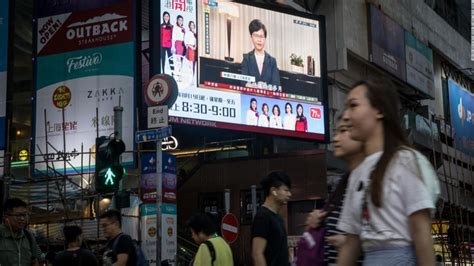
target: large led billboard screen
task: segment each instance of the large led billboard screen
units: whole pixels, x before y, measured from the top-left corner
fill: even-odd
[[[327,96],[325,46],[324,41],[324,18],[305,14],[291,13],[285,9],[270,9],[259,6],[227,1],[191,0],[166,0],[161,2],[159,7],[152,9],[152,16],[160,18],[159,27],[153,27],[151,49],[152,73],[165,73],[171,75],[176,79],[179,88],[178,99],[170,110],[170,122],[303,138],[327,141]],[[145,102],[149,105],[154,104],[145,98]]]

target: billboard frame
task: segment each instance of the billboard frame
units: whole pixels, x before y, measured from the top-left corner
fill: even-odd
[[[310,14],[284,7],[260,3],[244,1],[242,0],[235,0],[233,2],[235,3],[285,14],[318,21],[319,25],[319,55],[321,83],[321,101],[323,108],[324,130],[324,134],[310,133],[306,133],[304,134],[318,135],[323,136],[323,141],[316,137],[290,136],[291,138],[300,139],[306,139],[315,141],[324,144],[330,143],[329,124],[329,110],[327,66],[326,32],[325,16]],[[157,33],[161,24],[161,15],[154,15],[157,14],[161,14],[161,3],[158,1],[150,1],[149,5],[150,29],[149,27],[150,37],[150,43],[149,47],[159,47],[161,40],[161,35]],[[150,77],[156,74],[161,74],[160,59],[161,58],[160,49],[150,49]],[[224,129],[243,132],[257,133],[262,132],[259,130],[252,130],[230,129],[222,127]],[[198,13],[202,11],[202,0],[196,0],[196,12]],[[269,136],[278,136],[289,137],[288,134],[271,134],[263,133]],[[235,125],[244,126],[240,124],[229,123],[229,125]],[[196,28],[200,29],[198,23],[196,19]],[[201,88],[198,84],[197,88]]]
[[[36,138],[36,133],[37,97],[38,85],[37,81],[38,71],[38,47],[37,43],[38,39],[37,35],[40,12],[39,4],[36,0],[33,4],[32,42],[33,44],[32,50],[33,72],[33,88],[34,90],[32,98],[32,127],[31,136],[32,140],[30,146],[31,153],[29,162],[30,166],[30,175],[34,177],[51,175],[47,170],[39,170],[35,168],[37,157],[40,162],[43,161],[40,154],[35,154]],[[137,55],[141,53],[140,46],[136,44],[141,40],[141,29],[137,28],[141,25],[141,17],[139,17],[138,8],[141,7],[141,1],[127,0],[122,0],[123,3],[127,2],[130,4],[132,9],[131,14],[133,17],[129,20],[134,23],[131,32],[131,40],[127,43],[132,43],[133,49],[133,76],[132,89],[133,119],[132,124],[134,136],[137,126],[137,109],[139,101],[138,98],[137,88],[141,87],[141,76],[139,76],[141,72],[138,68],[141,62],[140,58]],[[54,170],[57,172],[64,172],[68,175],[71,174],[93,173],[95,170],[95,164],[81,170],[76,167],[67,166],[66,169]],[[131,163],[124,164],[124,168],[136,168],[137,162],[137,158],[133,151],[138,147],[133,138],[132,156]],[[99,6],[94,8],[74,10],[70,13],[88,11],[113,6],[121,3],[120,2],[111,4],[107,6]],[[87,49],[94,49],[92,48],[84,48],[68,52],[75,52]],[[110,45],[117,45],[115,44],[110,44],[101,47],[106,47]],[[59,15],[53,13],[47,16]],[[116,44],[123,44],[128,42],[122,42]],[[50,54],[42,56],[52,56]],[[78,170],[83,171],[78,173]],[[102,46],[96,46],[96,48]]]

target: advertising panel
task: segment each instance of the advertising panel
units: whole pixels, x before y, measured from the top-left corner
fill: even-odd
[[[156,265],[156,242],[158,230],[157,229],[157,224],[156,219],[157,211],[156,204],[143,204],[140,206],[141,228],[142,228],[141,235],[142,244],[141,245],[142,249],[146,256],[150,265]]]
[[[177,209],[176,204],[163,203],[162,206],[161,229],[162,233],[162,239],[161,243],[162,251],[161,257],[162,261],[168,260],[169,265],[175,265],[175,255],[177,251]],[[142,247],[151,265],[156,265],[156,239],[157,235],[156,220],[156,204],[143,204],[141,207],[142,233],[142,240],[143,242]]]
[[[37,5],[37,11],[38,17],[42,17],[55,15],[63,13],[74,12],[100,8],[126,2],[130,2],[130,0],[90,0],[86,1],[80,0],[36,0],[34,5]]]
[[[434,99],[434,87],[433,64],[433,55],[432,50],[420,41],[413,36],[410,32],[405,31],[405,42],[406,56],[407,78],[407,82]]]
[[[133,149],[134,111],[134,69],[130,67],[134,62],[134,46],[132,42],[40,57],[37,60],[37,80],[35,126],[35,155],[41,155],[47,152],[49,160],[53,162],[56,170],[63,170],[63,155],[68,161],[67,172],[73,171],[72,167],[80,168],[82,162],[90,162],[89,156],[79,156],[82,148],[84,152],[95,151],[95,140],[98,128],[99,136],[110,136],[114,130],[114,117],[113,106],[119,106],[119,101],[124,110],[122,117],[122,138],[128,150]],[[130,164],[134,161],[131,153],[124,153],[121,158],[124,165]],[[39,170],[45,170],[47,166],[43,163],[38,163],[35,167]],[[63,128],[65,132],[65,141],[63,141]],[[49,144],[46,148],[46,135]],[[66,154],[62,145],[66,146]],[[44,158],[37,157],[36,161]],[[95,157],[90,159],[94,163]],[[64,108],[64,118],[62,113]]]
[[[133,18],[131,5],[126,2],[122,4],[80,12],[72,12],[38,18],[37,41],[37,54],[40,56],[77,50],[131,41],[133,29]]]
[[[402,27],[376,7],[375,5],[369,4],[370,36],[370,49],[371,61],[400,79],[406,82],[405,44],[404,36],[405,37],[404,31]]]
[[[142,153],[141,158],[142,175],[141,180],[141,200],[145,203],[151,203],[156,202],[157,173],[156,170],[157,163],[156,158],[156,153]],[[162,188],[162,201],[168,203],[176,203],[177,199],[177,189],[176,166],[176,157],[166,153],[162,153],[162,170],[163,178],[161,186]]]
[[[463,152],[468,155],[473,156],[474,152],[474,95],[469,92],[454,81],[448,79],[449,99],[451,118],[451,125],[454,132],[455,148]]]
[[[162,193],[162,207],[161,226],[162,235],[161,245],[162,249],[161,260],[167,260],[172,265],[174,265],[177,246],[177,207],[176,203],[177,199],[176,157],[166,153],[162,153],[162,181],[161,185]],[[157,164],[156,157],[156,153],[143,153],[141,159],[141,169],[142,173],[141,184],[141,198],[144,203],[150,203],[142,205],[142,211],[148,212],[154,208],[155,219],[151,225],[151,219],[146,218],[150,225],[144,225],[144,234],[148,234],[149,228],[156,228],[156,189],[158,178],[156,168]],[[150,257],[153,264],[156,257],[156,247],[154,243],[153,247],[155,251],[146,253],[149,259]],[[151,235],[146,235],[143,239],[147,239]],[[147,246],[146,249],[152,249]],[[152,238],[156,240],[156,236]]]
[[[6,109],[7,83],[7,75],[8,53],[8,40],[9,18],[8,14],[9,10],[9,0],[0,0],[0,41],[0,62],[0,100],[0,121],[0,165],[2,165],[0,168],[0,176],[3,176],[3,164],[4,152],[6,145]]]
[[[162,200],[163,202],[176,204],[177,200],[177,181],[176,170],[177,166],[176,161],[176,157],[167,153],[162,154],[163,163],[163,167],[162,196]]]
[[[156,196],[157,174],[156,168],[157,164],[156,157],[156,153],[141,153],[141,174],[142,174],[140,182],[140,197],[143,203],[156,203]]]
[[[161,257],[162,261],[167,260],[171,265],[175,265],[175,255],[177,251],[177,208],[176,204],[163,203],[162,206],[161,228],[162,234],[161,233],[162,239],[161,243],[162,251]]]
[[[303,17],[233,2],[223,1],[167,0],[161,2],[160,11],[153,10],[153,15],[160,18],[160,26],[153,30],[154,39],[159,39],[161,43],[151,52],[153,68],[175,77],[179,88],[178,98],[169,111],[170,122],[185,124],[255,132],[312,139],[325,140],[326,132],[326,115],[325,61],[324,44],[319,41],[324,35],[324,21],[318,17]],[[310,41],[304,42],[298,41],[299,36],[305,36]],[[249,24],[259,29],[250,33]],[[257,104],[251,104],[252,99],[256,100]]]

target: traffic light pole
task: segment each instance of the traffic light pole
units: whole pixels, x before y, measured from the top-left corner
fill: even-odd
[[[156,196],[157,212],[156,221],[157,229],[156,252],[156,266],[161,265],[161,260],[162,256],[161,252],[162,248],[161,246],[162,240],[162,227],[161,223],[162,211],[162,181],[163,177],[162,168],[163,164],[162,163],[162,148],[161,150],[162,143],[162,139],[158,139],[156,142],[156,149],[157,167],[156,171],[157,175],[156,186]]]
[[[114,109],[114,134],[116,134],[115,138],[118,135],[119,138],[122,139],[122,115],[124,108],[121,106],[115,106]]]
[[[157,231],[156,238],[156,265],[160,265],[163,257],[162,248],[163,248],[162,241],[163,236],[162,233],[162,219],[163,212],[162,208],[163,196],[162,188],[163,178],[163,164],[162,143],[162,139],[171,136],[172,132],[171,126],[167,126],[159,128],[139,131],[135,133],[135,143],[150,142],[156,142],[156,208],[156,227]]]
[[[151,77],[146,87],[147,95],[156,94],[153,100],[153,104],[148,109],[158,106],[163,105],[167,106],[165,116],[161,118],[166,122],[165,125],[157,125],[149,126],[154,123],[148,122],[148,128],[157,128],[155,135],[149,134],[156,137],[157,177],[156,191],[157,195],[156,199],[157,209],[157,221],[156,221],[158,233],[157,232],[156,255],[156,266],[161,265],[162,253],[162,225],[161,221],[162,213],[162,182],[163,178],[162,167],[162,139],[171,136],[171,127],[168,126],[168,108],[174,104],[178,95],[178,85],[176,81],[172,76],[165,74],[156,74]],[[136,134],[136,139],[146,141],[148,131],[138,131]],[[157,87],[162,89],[160,94],[153,93]],[[154,75],[157,71],[152,70]],[[161,134],[158,138],[157,134]]]
[[[114,137],[117,138],[122,139],[122,114],[124,109],[121,105],[121,96],[119,96],[119,104],[118,106],[114,106]],[[121,191],[123,186],[122,181],[120,181],[119,187],[119,191]],[[121,162],[121,158],[120,157],[119,162]]]

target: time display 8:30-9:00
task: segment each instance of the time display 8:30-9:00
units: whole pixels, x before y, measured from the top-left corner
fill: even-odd
[[[197,103],[181,102],[181,106],[177,103],[176,103],[172,106],[171,110],[179,112],[187,112],[206,115],[210,114],[214,116],[219,116],[235,118],[236,116],[236,109],[232,107],[221,107],[214,105],[210,105],[201,103]]]

